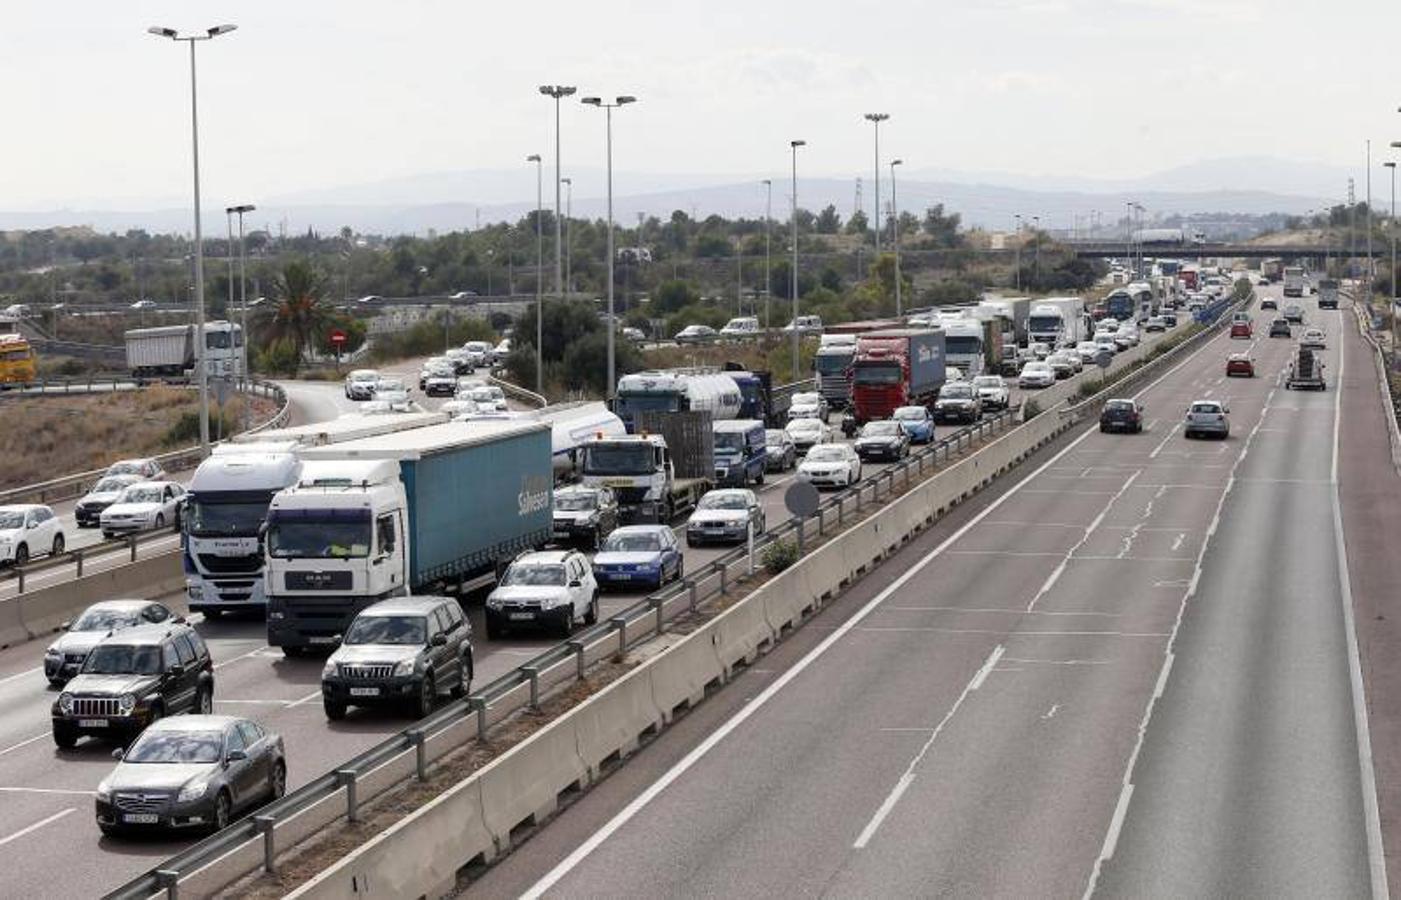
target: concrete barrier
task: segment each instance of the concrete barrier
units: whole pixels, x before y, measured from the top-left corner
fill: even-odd
[[[12,632],[6,625],[17,619],[24,631],[24,639],[33,639],[53,632],[64,622],[99,600],[136,596],[153,597],[182,590],[185,584],[177,549],[65,582],[0,601],[0,644],[9,644],[6,636]]]
[[[593,769],[585,764],[579,753],[576,717],[566,715],[555,720],[512,749],[510,765],[489,765],[478,773],[484,822],[498,849],[503,851],[510,847],[514,829],[524,824],[540,824],[557,809],[558,795],[568,789],[583,789],[591,782]]]
[[[638,747],[642,734],[659,728],[663,720],[662,710],[656,705],[651,684],[647,676],[636,673],[651,671],[644,666],[607,686],[599,693],[566,715],[576,720],[577,749],[579,756],[595,778],[605,762],[611,758],[629,755]],[[589,709],[589,714],[578,716],[573,713],[580,709]]]

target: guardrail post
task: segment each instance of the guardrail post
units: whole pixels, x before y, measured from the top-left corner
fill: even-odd
[[[172,870],[157,870],[155,874],[158,884],[165,889],[168,900],[178,900],[178,886],[179,872]]]
[[[722,596],[726,594],[727,588],[727,571],[725,565],[717,565],[715,567],[719,574],[720,580],[720,585],[719,592]]]
[[[131,535],[126,538],[130,552],[130,559],[132,563],[136,562],[137,554],[137,541],[135,535]]]
[[[693,614],[697,611],[698,601],[698,590],[696,582],[688,580],[686,583],[688,589],[690,610]]]
[[[468,698],[468,706],[476,712],[478,719],[478,740],[485,742],[487,734],[487,705],[486,698],[480,695],[475,695]]]
[[[800,560],[805,553],[804,544],[804,530],[805,520],[801,518],[797,518],[795,527],[797,539],[798,556]]]
[[[652,596],[647,599],[648,605],[652,607],[656,618],[656,634],[659,636],[664,633],[664,624],[663,611],[664,601],[662,597]]]
[[[821,536],[824,534],[825,519],[824,512],[821,508],[819,508],[816,515],[818,527],[818,535]]]
[[[345,788],[345,817],[348,822],[360,822],[360,806],[355,795],[355,769],[336,769],[336,782],[337,786]]]
[[[25,593],[25,570],[21,567],[16,567],[16,572],[18,583],[18,593],[21,594]]]
[[[566,647],[574,653],[576,661],[576,675],[579,680],[583,680],[585,676],[586,663],[585,662],[585,646],[583,642],[579,641],[567,641]],[[692,589],[694,597],[694,584]]]
[[[275,873],[275,839],[274,832],[275,820],[272,816],[262,815],[252,817],[259,832],[263,835],[264,843],[264,871],[270,874]]]
[[[408,732],[408,736],[415,749],[416,777],[419,782],[427,781],[427,765],[425,732],[420,729],[415,729]]]
[[[609,623],[618,633],[618,652],[621,654],[625,652],[627,648],[627,637],[626,633],[627,623],[624,617],[618,616],[610,619]]]
[[[71,556],[74,560],[76,565],[76,577],[80,578],[83,577],[83,563],[84,555],[82,549],[71,552]]]
[[[526,665],[519,668],[529,678],[530,692],[530,696],[529,705],[531,709],[538,709],[539,703],[539,667]]]

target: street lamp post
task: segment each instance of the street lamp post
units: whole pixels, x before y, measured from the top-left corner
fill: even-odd
[[[572,279],[572,235],[570,223],[572,216],[572,178],[566,177],[561,180],[566,189],[565,202],[564,238],[565,246],[565,289],[568,294],[573,294]]]
[[[196,42],[206,41],[235,30],[237,25],[225,24],[212,27],[201,33],[182,35],[174,29],[156,26],[148,27],[148,32],[157,36],[188,44],[190,56],[192,147],[193,174],[195,283],[194,300],[196,308],[196,365],[198,370],[200,417],[200,443],[202,452],[207,453],[209,442],[208,380],[205,349],[205,313],[200,195],[197,86],[196,65]]]
[[[881,230],[880,180],[879,127],[881,122],[888,120],[890,116],[886,113],[865,113],[864,118],[874,124],[874,164],[875,176],[874,181],[875,203],[875,214],[872,221],[875,231],[875,252],[874,259],[879,263]]]
[[[765,306],[764,315],[764,326],[766,330],[770,327],[770,305],[769,301],[771,288],[770,265],[771,239],[771,213],[772,179],[764,179],[762,183],[766,186],[765,226],[765,250],[764,293]]]
[[[608,320],[607,343],[607,397],[613,397],[616,385],[615,324],[615,266],[611,131],[611,114],[613,109],[637,101],[633,95],[616,96],[614,103],[605,103],[601,97],[583,97],[581,103],[605,109],[606,116],[607,216],[608,220],[607,239],[607,304]],[[639,245],[641,240],[641,228],[639,224]]]
[[[251,204],[243,204],[226,208],[226,214],[238,216],[240,307],[242,338],[242,376],[245,394],[243,411],[245,431],[251,427],[251,405],[247,387],[251,383],[249,361],[250,332],[248,326],[247,310],[248,306],[246,286],[246,252],[244,222],[244,215],[255,210],[255,206]]]
[[[529,162],[534,162],[537,166],[537,213],[536,222],[537,240],[536,295],[537,330],[536,338],[537,364],[536,393],[543,393],[543,232],[542,225],[543,205],[542,182],[542,157],[538,154],[531,154],[525,159]]]
[[[1022,229],[1021,222],[1022,218],[1020,214],[1014,214],[1014,242],[1015,258],[1014,262],[1015,276],[1015,287],[1017,292],[1021,293],[1020,268],[1021,240],[1021,233]]]
[[[1390,313],[1392,337],[1392,370],[1396,369],[1398,347],[1397,346],[1397,298],[1398,294],[1396,283],[1397,254],[1396,223],[1396,162],[1388,161],[1383,164],[1390,170],[1391,180],[1391,211],[1387,229],[1390,233],[1392,262],[1388,281],[1389,287]]]
[[[1039,216],[1033,216],[1033,238],[1036,242],[1034,249],[1034,260],[1033,265],[1036,280],[1039,282],[1040,273],[1039,266],[1039,253],[1041,244],[1039,222]]]
[[[563,295],[561,213],[561,188],[560,184],[561,172],[560,147],[560,99],[574,94],[576,90],[574,86],[552,85],[542,85],[538,88],[541,94],[552,97],[555,101],[555,166],[556,170],[555,185],[555,284],[557,297],[562,301]]]
[[[800,343],[797,319],[799,312],[798,279],[798,242],[796,160],[797,149],[806,145],[806,140],[791,140],[790,145],[792,157],[792,212],[791,217],[792,239],[792,268],[790,282],[792,313],[792,376],[794,383],[800,379]]]
[[[898,317],[903,316],[902,290],[900,261],[900,231],[895,168],[903,163],[902,159],[897,158],[890,162],[893,243],[895,248],[895,295]]]

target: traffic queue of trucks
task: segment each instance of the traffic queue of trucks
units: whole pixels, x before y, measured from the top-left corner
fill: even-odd
[[[192,377],[198,357],[194,325],[188,324],[129,330],[125,334],[127,368],[136,379],[163,377]],[[225,321],[211,321],[204,324],[204,367],[209,377],[241,377],[244,348],[242,327]]]

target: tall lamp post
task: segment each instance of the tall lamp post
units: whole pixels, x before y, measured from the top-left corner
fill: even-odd
[[[865,113],[864,118],[874,124],[874,170],[875,214],[872,221],[875,231],[875,261],[879,263],[881,231],[880,176],[879,133],[880,123],[889,119],[889,114],[883,113]]]
[[[903,163],[902,159],[897,158],[890,162],[892,217],[892,234],[895,250],[895,294],[898,318],[903,315],[901,271],[900,266],[900,231],[895,168]]]
[[[1020,214],[1014,214],[1014,237],[1015,259],[1014,263],[1015,275],[1015,289],[1019,294],[1021,291],[1021,282],[1020,278],[1021,274],[1020,264],[1021,246],[1022,218]]]
[[[543,232],[542,225],[543,205],[542,182],[542,157],[538,154],[532,154],[526,157],[527,162],[534,162],[537,167],[537,215],[536,220],[537,244],[536,293],[537,332],[536,336],[537,366],[536,393],[543,393]]]
[[[790,140],[790,146],[792,157],[792,204],[791,217],[792,239],[792,268],[790,282],[792,313],[792,376],[794,383],[800,379],[800,341],[797,320],[799,312],[798,277],[798,242],[796,160],[797,148],[805,146],[806,140]]]
[[[765,179],[761,182],[766,188],[765,225],[765,250],[764,293],[765,306],[764,315],[764,326],[766,330],[770,327],[770,307],[771,279],[770,275],[771,231],[771,213],[772,179]]]
[[[196,65],[196,42],[209,40],[235,30],[237,26],[231,24],[213,26],[202,33],[182,35],[174,29],[157,26],[148,27],[148,32],[157,36],[188,44],[190,57],[193,181],[195,281],[194,299],[196,310],[196,364],[198,371],[200,415],[200,444],[202,452],[207,453],[209,441],[208,377],[205,361],[205,312],[200,193],[197,86]]]
[[[1397,246],[1395,221],[1396,217],[1396,169],[1397,163],[1393,161],[1388,161],[1383,164],[1390,170],[1391,178],[1391,212],[1388,227],[1391,241],[1392,259],[1391,270],[1388,277],[1390,307],[1389,311],[1392,325],[1392,369],[1396,370],[1397,354],[1397,293],[1396,284]]]
[[[572,283],[572,236],[570,222],[572,215],[572,178],[566,177],[560,180],[566,188],[565,203],[564,237],[565,249],[565,292],[572,294],[573,290]]]
[[[576,91],[576,87],[559,85],[542,85],[538,88],[541,94],[552,97],[555,101],[555,222],[555,291],[559,299],[563,300],[563,295],[561,213],[561,200],[560,117],[560,99],[573,95]]]
[[[246,431],[251,425],[251,404],[247,395],[247,386],[250,382],[249,355],[250,334],[248,326],[247,309],[248,305],[246,287],[246,250],[244,224],[244,215],[257,209],[253,204],[243,204],[226,208],[226,215],[238,215],[238,241],[240,298],[242,341],[242,376],[245,387],[244,418],[244,427]]]
[[[615,319],[615,264],[611,132],[611,114],[614,109],[636,101],[635,96],[624,95],[616,97],[613,103],[605,103],[601,97],[594,96],[582,98],[582,103],[604,109],[606,114],[607,210],[608,225],[607,234],[607,301],[608,321],[607,344],[607,397],[612,398],[615,391],[616,377],[615,335],[617,330]],[[641,240],[641,228],[639,224],[639,245]]]

